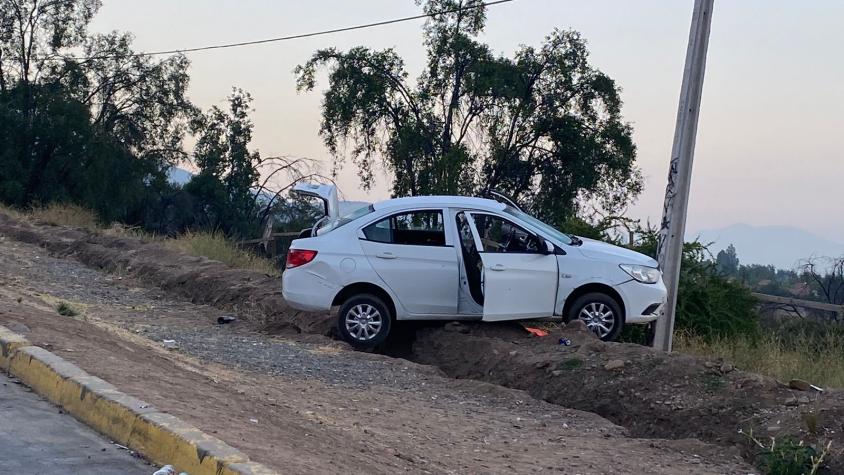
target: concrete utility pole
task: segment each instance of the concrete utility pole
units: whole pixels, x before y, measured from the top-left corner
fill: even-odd
[[[711,17],[714,0],[695,0],[680,97],[662,219],[658,245],[658,260],[668,291],[664,315],[657,321],[653,346],[666,351],[671,351],[681,261],[697,128],[705,70],[706,58],[710,33]]]

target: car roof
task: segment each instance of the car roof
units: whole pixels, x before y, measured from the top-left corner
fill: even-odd
[[[386,200],[373,204],[375,210],[389,209],[400,207],[424,207],[428,206],[443,207],[460,207],[502,211],[505,207],[504,204],[494,200],[474,197],[441,195],[439,196],[418,196],[398,198]]]

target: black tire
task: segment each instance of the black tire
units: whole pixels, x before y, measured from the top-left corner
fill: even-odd
[[[380,298],[370,294],[358,294],[347,299],[340,307],[337,318],[337,330],[342,339],[357,349],[371,349],[383,343],[389,335],[393,318],[387,305]]]
[[[602,341],[614,341],[619,337],[624,325],[624,315],[620,305],[614,298],[606,294],[598,292],[593,292],[581,296],[571,305],[567,321],[573,321],[580,318]],[[609,327],[608,332],[603,329]],[[611,321],[612,326],[608,327]]]

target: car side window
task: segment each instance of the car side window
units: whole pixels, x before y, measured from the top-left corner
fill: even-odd
[[[539,252],[535,236],[514,223],[495,215],[473,213],[472,216],[483,246],[483,252],[510,253],[530,253]]]
[[[442,210],[425,210],[423,211],[413,211],[394,215],[376,222],[365,227],[362,231],[367,240],[385,243],[408,245],[445,246],[446,242]]]

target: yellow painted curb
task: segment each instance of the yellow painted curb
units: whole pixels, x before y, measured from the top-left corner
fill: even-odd
[[[13,351],[20,347],[31,345],[24,337],[7,329],[6,327],[0,326],[0,370],[7,370],[8,368],[10,357]]]
[[[178,472],[187,472],[193,475],[270,475],[278,473],[262,465],[252,462],[240,451],[169,414],[161,412],[145,402],[121,392],[104,380],[88,374],[80,368],[40,347],[30,346],[24,338],[0,326],[1,366],[25,384],[81,421],[118,443],[137,451],[155,463],[173,465]]]

